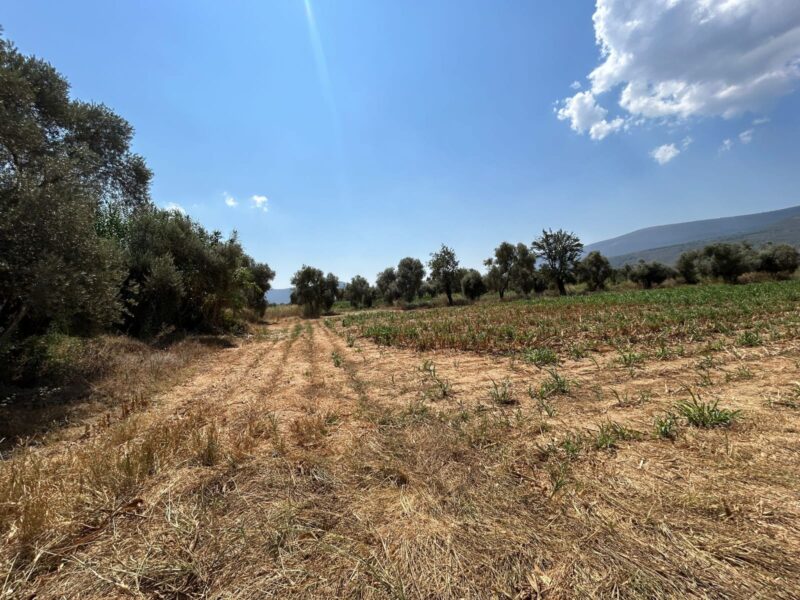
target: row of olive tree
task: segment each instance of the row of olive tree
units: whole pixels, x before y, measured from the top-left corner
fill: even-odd
[[[54,328],[68,333],[87,334],[115,327],[140,335],[151,335],[166,327],[211,328],[225,325],[231,315],[245,307],[260,312],[265,306],[265,294],[275,273],[266,265],[257,263],[244,253],[235,236],[224,240],[219,232],[209,233],[181,213],[156,209],[148,197],[151,174],[142,157],[130,151],[133,128],[106,106],[70,99],[68,81],[45,61],[21,54],[10,41],[0,38],[0,273],[0,353],[4,353],[19,340]]]
[[[608,282],[632,281],[646,290],[680,276],[689,284],[697,283],[701,277],[715,278],[734,283],[744,273],[758,271],[773,274],[787,274],[795,271],[800,261],[797,249],[785,244],[768,245],[757,251],[747,244],[718,243],[684,253],[674,267],[655,261],[624,265],[618,269],[613,268],[608,258],[596,251],[583,255],[583,245],[575,234],[560,230],[546,230],[529,246],[504,242],[494,249],[493,256],[483,262],[487,269],[484,275],[474,269],[461,268],[454,251],[445,245],[432,254],[426,268],[420,260],[409,257],[403,258],[396,267],[389,267],[377,275],[374,288],[363,276],[356,276],[344,287],[341,296],[357,308],[370,307],[379,299],[390,305],[400,300],[406,303],[443,293],[451,306],[454,302],[453,294],[459,291],[469,300],[476,300],[489,291],[496,292],[502,300],[509,289],[523,296],[543,293],[550,285],[563,296],[569,283],[584,283],[588,291],[605,290]],[[332,307],[334,300],[340,298],[338,280],[330,273],[324,282],[321,271],[304,266],[291,282],[307,280],[315,272],[316,287],[297,296],[297,302],[304,305],[304,314],[316,316]],[[325,281],[337,284],[326,288]],[[543,263],[537,269],[537,260]]]
[[[426,266],[417,258],[409,257],[401,259],[396,267],[390,267],[377,274],[374,288],[363,276],[356,276],[340,291],[338,280],[331,273],[324,279],[320,270],[304,265],[293,277],[292,303],[302,305],[304,316],[317,316],[330,310],[335,300],[341,297],[349,301],[355,308],[370,307],[377,299],[389,304],[401,301],[408,303],[441,293],[445,295],[449,305],[454,305],[454,295],[460,291],[465,298],[474,301],[488,291],[496,291],[502,299],[509,288],[526,296],[532,292],[541,293],[551,284],[562,294],[566,294],[566,284],[579,280],[586,281],[590,289],[602,289],[611,269],[607,259],[596,253],[591,253],[581,262],[583,245],[574,234],[563,231],[545,230],[531,245],[503,243],[495,249],[494,256],[484,261],[488,273],[484,275],[474,269],[462,268],[453,249],[445,245],[431,254]],[[537,269],[537,258],[543,259],[543,265]],[[333,281],[337,284],[333,287],[326,284]]]

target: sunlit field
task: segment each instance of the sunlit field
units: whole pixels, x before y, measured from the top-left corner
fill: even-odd
[[[274,316],[231,347],[208,347],[188,365],[177,354],[172,372],[154,368],[148,380],[125,378],[125,388],[137,402],[103,402],[100,394],[127,376],[110,372],[84,412],[38,438],[18,440],[0,464],[0,515],[4,597],[261,597],[470,598],[670,597],[793,598],[800,594],[800,512],[797,420],[800,408],[797,281],[743,286],[709,286],[408,311],[373,311],[309,321]]]

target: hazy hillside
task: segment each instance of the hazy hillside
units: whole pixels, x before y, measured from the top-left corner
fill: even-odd
[[[290,296],[293,288],[284,288],[282,289],[272,289],[267,292],[267,300],[269,304],[290,304]]]
[[[800,206],[781,210],[742,216],[705,220],[646,228],[612,239],[587,245],[586,252],[596,250],[608,256],[615,266],[635,262],[641,259],[648,261],[654,260],[672,264],[684,251],[701,247],[713,241],[746,241],[757,247],[768,242],[785,243],[800,246]]]
[[[751,237],[753,242],[780,241],[766,236],[771,232],[785,237],[781,241],[800,244],[800,206],[795,207],[762,213],[657,226],[638,230],[615,238],[587,245],[586,252],[596,250],[610,257],[643,257],[643,251],[650,253],[656,249],[665,250],[672,248],[667,254],[673,254],[679,246],[685,249],[684,245],[689,244],[693,247],[712,240],[729,239],[747,239]]]

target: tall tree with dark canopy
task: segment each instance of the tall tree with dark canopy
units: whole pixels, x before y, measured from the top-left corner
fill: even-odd
[[[347,285],[344,290],[344,297],[354,308],[371,307],[374,299],[375,292],[366,279],[362,276],[356,275],[352,279]]]
[[[407,302],[412,302],[420,289],[425,275],[424,267],[421,261],[410,257],[405,257],[399,263],[396,271],[397,277],[395,282],[399,295]]]
[[[514,291],[527,297],[535,288],[537,279],[536,264],[536,255],[525,244],[519,243],[515,248],[514,258],[509,275],[509,285]]]
[[[561,229],[555,232],[551,230],[543,230],[542,235],[532,243],[532,247],[540,258],[544,260],[542,271],[556,286],[560,295],[566,295],[566,283],[575,281],[576,266],[583,251],[583,246],[578,237]]]
[[[294,275],[290,281],[293,286],[292,301],[302,307],[304,316],[308,318],[315,318],[320,316],[324,310],[328,310],[332,305],[330,285],[335,277],[330,274],[326,277],[320,269],[304,265]]]
[[[388,267],[376,276],[376,286],[378,294],[386,303],[391,304],[400,297],[400,294],[397,285],[397,273],[394,267]]]
[[[472,301],[476,300],[487,291],[483,276],[476,269],[469,269],[463,276],[460,283],[461,285],[462,294],[467,298]]]
[[[597,251],[592,251],[578,263],[578,279],[586,284],[588,291],[596,291],[605,289],[605,282],[611,275],[613,270],[608,259]]]
[[[459,262],[452,248],[443,244],[439,251],[431,254],[431,258],[428,264],[430,271],[430,277],[432,281],[437,288],[445,293],[448,300],[448,305],[453,305],[453,293],[460,285],[459,271],[458,268]]]
[[[752,248],[746,243],[716,243],[704,247],[703,254],[705,258],[702,265],[707,275],[720,278],[727,283],[736,283],[741,275],[756,268],[757,258]]]
[[[121,313],[119,289],[125,275],[118,246],[104,237],[107,231],[100,225],[114,220],[102,218],[105,213],[127,214],[147,204],[151,174],[141,157],[129,150],[133,131],[128,123],[103,105],[80,102],[69,98],[69,83],[51,66],[39,58],[24,56],[8,41],[0,38],[0,247],[3,253],[0,262],[0,349],[8,344],[17,329],[25,322],[28,332],[36,332],[54,322],[67,329],[87,329],[106,326],[116,321]]]
[[[502,242],[494,251],[494,256],[489,258],[484,261],[484,265],[488,268],[487,277],[487,281],[490,289],[497,292],[502,300],[510,284],[511,272],[516,260],[517,255],[516,248],[513,244],[506,242]]]

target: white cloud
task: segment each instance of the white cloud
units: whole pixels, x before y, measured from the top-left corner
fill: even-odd
[[[730,139],[724,139],[719,149],[719,153],[727,152],[731,150],[733,146],[733,141]]]
[[[238,203],[234,197],[226,192],[224,192],[223,195],[225,204],[230,207],[235,207],[239,204]]]
[[[251,200],[253,206],[266,212],[268,211],[268,198],[263,195],[252,195]]]
[[[576,93],[573,97],[566,99],[557,112],[558,120],[569,120],[571,128],[578,133],[584,133],[588,131],[591,138],[595,140],[601,140],[624,125],[623,119],[617,118],[609,122],[606,118],[608,111],[597,104],[594,95],[589,91]]]
[[[742,144],[748,144],[753,141],[754,129],[749,129],[744,131],[739,134],[739,138]]]
[[[571,89],[576,90],[576,91],[581,89],[583,87],[582,86],[581,82],[576,80],[577,81],[573,81],[573,82],[570,86]]]
[[[759,126],[770,122],[770,118],[763,117],[761,118],[754,119],[752,124],[755,126]]]
[[[665,144],[654,149],[649,155],[660,165],[664,165],[668,163],[678,156],[682,152],[673,144]]]
[[[180,205],[174,202],[170,202],[164,207],[166,211],[171,211],[176,212],[183,215],[187,214],[186,210]]]
[[[694,140],[691,136],[687,136],[682,140],[681,145],[683,150],[684,150],[688,149],[691,144],[692,144]]]
[[[596,38],[601,51],[601,64],[589,74],[591,88],[563,101],[558,118],[570,118],[573,129],[591,132],[591,128],[575,126],[575,104],[584,105],[591,98],[596,122],[606,118],[607,111],[595,101],[601,95],[619,89],[618,104],[627,114],[625,119],[682,119],[701,116],[719,116],[728,118],[767,107],[771,101],[794,90],[800,80],[800,1],[792,0],[598,0],[593,18]]]

